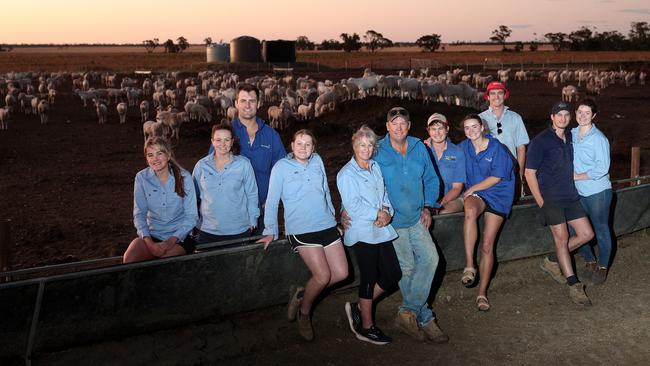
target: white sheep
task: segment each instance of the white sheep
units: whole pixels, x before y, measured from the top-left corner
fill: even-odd
[[[106,122],[108,113],[108,109],[106,105],[107,104],[102,103],[101,101],[95,100],[95,105],[96,113],[98,118],[98,122],[99,124],[103,124]]]
[[[50,105],[54,105],[57,93],[55,89],[49,89],[48,92],[48,101]]]
[[[149,106],[149,102],[145,100],[143,100],[140,104],[139,108],[140,110],[141,118],[141,122],[143,123],[149,119],[149,111],[150,107]]]
[[[38,113],[40,116],[41,124],[47,124],[49,121],[49,105],[47,101],[45,100],[40,100],[37,107],[38,111]]]
[[[148,121],[143,124],[143,132],[145,143],[148,138],[153,137],[161,137],[165,139],[169,139],[171,133],[170,129],[168,125],[162,122],[152,121]]]
[[[6,107],[2,107],[4,108],[0,108],[0,130],[8,130],[9,128],[9,123],[10,113],[8,108]]]
[[[190,106],[189,116],[195,115],[197,118],[199,122],[204,121],[208,123],[212,121],[212,116],[208,109],[202,105],[197,103],[192,103]]]
[[[568,85],[562,88],[562,101],[566,102],[570,102],[577,101],[578,101],[579,97],[578,91],[576,87],[572,85]]]
[[[314,117],[315,111],[314,104],[313,102],[306,105],[302,105],[298,106],[298,118],[302,120],[308,120]]]
[[[228,107],[226,115],[228,121],[231,121],[238,117],[238,110],[234,107]]]
[[[120,120],[120,124],[125,124],[126,122],[127,108],[127,104],[123,102],[120,102],[116,107],[117,112]]]

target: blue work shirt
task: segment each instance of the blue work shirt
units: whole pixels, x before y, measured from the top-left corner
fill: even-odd
[[[497,177],[501,179],[498,183],[487,189],[474,192],[480,197],[493,209],[498,212],[508,215],[511,210],[514,198],[515,180],[513,165],[513,160],[506,147],[495,138],[488,134],[485,136],[488,140],[487,148],[477,154],[470,139],[463,140],[460,145],[466,156],[466,164],[467,188],[479,183],[489,177]]]
[[[435,171],[426,146],[420,139],[407,135],[407,151],[405,157],[392,147],[389,134],[384,137],[378,141],[378,149],[373,159],[378,163],[383,174],[389,199],[395,211],[392,223],[393,227],[398,229],[411,227],[419,222],[422,210],[426,206],[436,208],[441,207],[437,202],[439,194],[439,178]]]
[[[521,116],[504,105],[504,110],[502,114],[501,120],[498,120],[491,107],[479,114],[482,119],[486,121],[489,129],[489,133],[502,143],[515,158],[517,157],[516,148],[521,145],[525,145],[529,143],[529,137]],[[497,123],[501,122],[501,134],[498,133],[498,128]]]
[[[574,176],[572,134],[569,130],[565,130],[565,136],[566,142],[559,138],[552,126],[539,133],[532,141],[528,148],[525,168],[538,171],[536,173],[541,194],[545,202],[572,202],[578,200],[579,196],[575,187]]]
[[[437,156],[434,148],[430,147],[431,152],[436,167],[441,179],[443,187],[441,197],[444,197],[452,188],[453,183],[459,183],[464,184],[466,180],[465,159],[465,155],[462,149],[458,146],[452,143],[450,139],[447,139],[447,146],[441,157]]]
[[[257,225],[257,219],[260,215],[257,186],[252,166],[247,158],[236,155],[231,155],[231,161],[225,165],[223,171],[217,171],[214,155],[208,155],[197,162],[192,173],[199,202],[200,219],[197,228],[201,231],[215,235],[232,235],[239,234]]]
[[[163,185],[152,169],[149,167],[142,170],[136,174],[134,185],[134,207],[133,211],[134,225],[140,238],[147,236],[155,237],[161,240],[165,240],[172,236],[178,237],[179,241],[183,241],[196,224],[198,219],[196,195],[192,178],[187,170],[181,169],[185,197],[180,197],[175,191],[175,179],[171,171],[165,185]]]
[[[284,158],[277,162],[270,174],[269,191],[265,208],[264,221],[265,228],[262,235],[273,235],[276,240],[279,233],[277,216],[279,203],[282,199],[284,213],[285,235],[295,235],[319,231],[336,226],[335,213],[331,198],[323,162],[319,155],[314,152],[305,166],[293,158],[293,152]]]
[[[576,180],[575,185],[579,194],[584,197],[590,196],[612,188],[611,182],[609,178],[610,156],[610,146],[607,138],[594,124],[583,138],[579,138],[579,129],[576,127],[571,130],[574,153],[574,171],[577,173],[587,173],[590,179],[582,180]]]
[[[351,220],[350,227],[345,230],[344,241],[345,246],[351,246],[360,241],[370,244],[378,244],[392,240],[397,237],[396,231],[390,224],[380,228],[373,224],[376,219],[380,210],[387,208],[390,215],[394,212],[387,195],[381,170],[378,164],[372,160],[369,161],[369,169],[365,170],[360,167],[353,157],[337,174],[337,186],[342,200],[342,204]]]
[[[258,191],[259,202],[260,206],[264,205],[268,194],[270,174],[272,168],[276,162],[285,157],[287,153],[277,131],[264,122],[261,118],[256,117],[258,128],[253,142],[251,145],[247,131],[246,126],[242,124],[239,118],[235,118],[231,124],[240,145],[240,155],[248,158],[254,170]],[[214,154],[214,148],[210,143],[208,155]]]

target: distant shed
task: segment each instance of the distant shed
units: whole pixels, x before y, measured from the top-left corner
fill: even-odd
[[[230,43],[230,62],[260,62],[262,58],[261,57],[260,41],[254,37],[246,36],[243,36],[232,39]]]
[[[262,44],[262,58],[265,63],[296,63],[296,41],[280,40],[273,40],[271,41],[264,41]]]

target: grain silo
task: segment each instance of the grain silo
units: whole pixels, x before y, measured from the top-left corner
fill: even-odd
[[[262,57],[264,62],[271,63],[296,63],[296,41],[278,40],[274,40],[272,41],[264,41],[262,44]]]
[[[261,58],[260,41],[254,37],[246,36],[242,36],[231,40],[230,45],[230,62],[260,62]]]
[[[230,45],[226,43],[220,44],[211,44],[206,47],[206,57],[208,63],[224,63],[230,61]]]

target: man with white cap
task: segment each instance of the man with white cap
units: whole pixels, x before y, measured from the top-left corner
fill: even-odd
[[[435,113],[428,118],[426,128],[430,138],[424,142],[429,147],[434,165],[441,179],[442,186],[442,197],[438,201],[442,208],[433,210],[438,214],[442,214],[458,212],[463,210],[463,201],[461,195],[466,178],[465,165],[465,156],[461,148],[451,142],[448,137],[449,129],[448,119],[443,114]]]
[[[524,171],[526,155],[526,146],[529,142],[529,137],[522,119],[520,115],[508,108],[504,103],[509,97],[510,94],[505,85],[500,82],[495,81],[488,84],[484,97],[489,103],[488,109],[478,115],[487,123],[491,135],[496,138],[507,147],[510,152],[517,162],[518,173],[521,181]],[[523,196],[523,189],[521,193]]]

